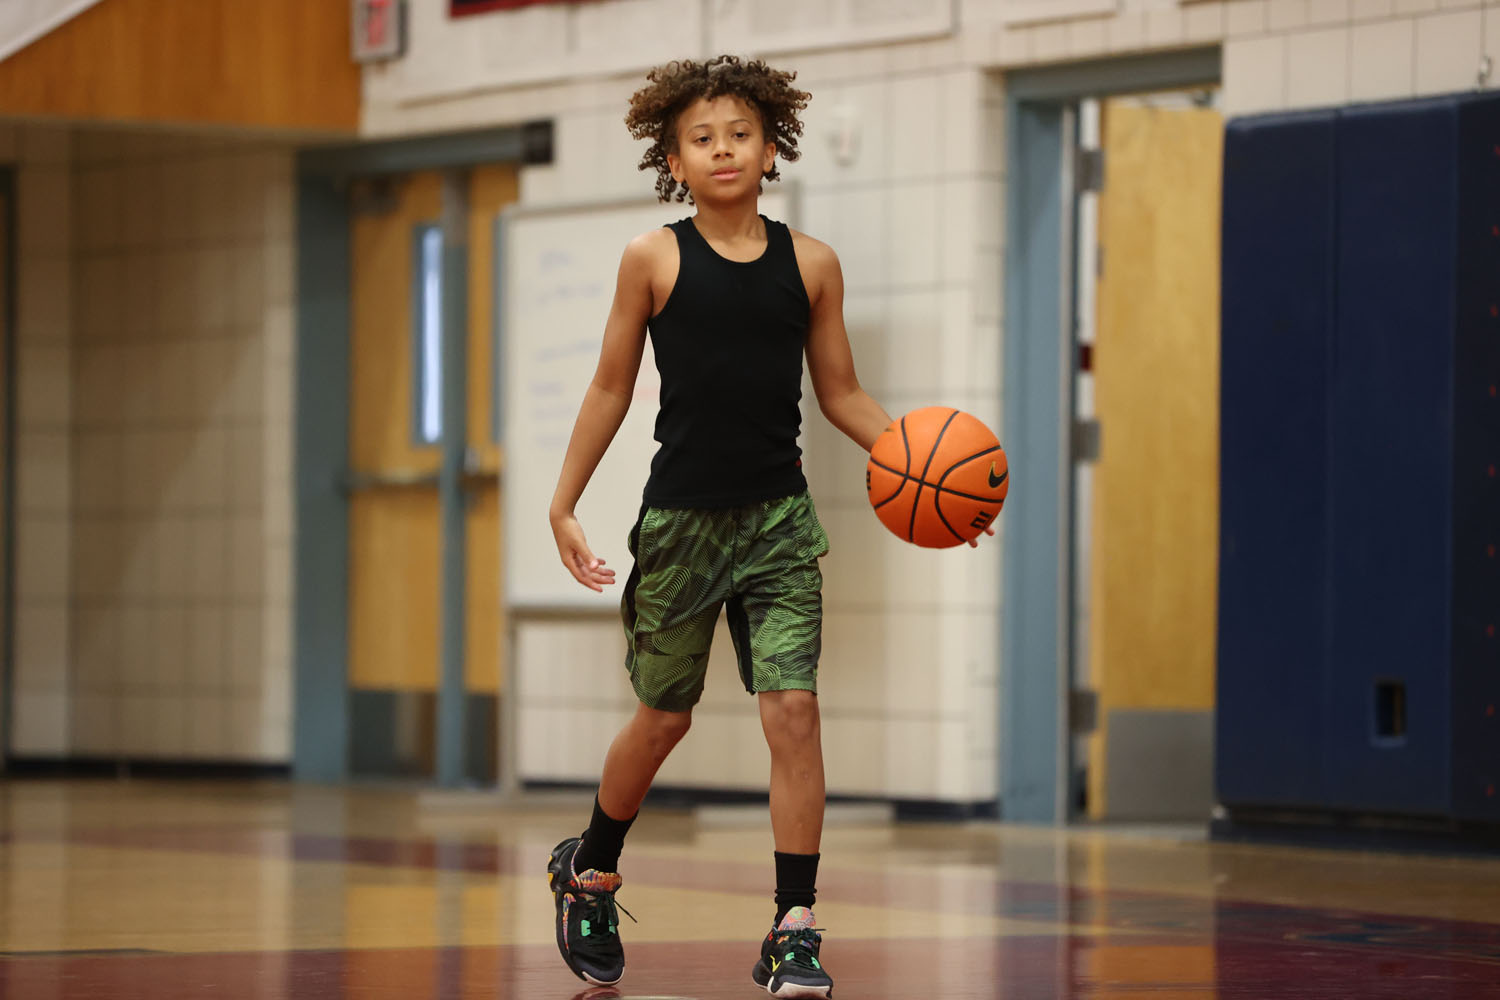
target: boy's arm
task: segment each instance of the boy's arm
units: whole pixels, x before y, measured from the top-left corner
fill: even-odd
[[[806,350],[811,378],[822,412],[837,427],[869,453],[878,435],[894,421],[858,384],[842,315],[843,281],[837,256],[830,247],[801,234],[796,234],[796,248],[811,302],[811,318]],[[994,536],[994,528],[985,528],[985,534]],[[977,540],[969,540],[968,545],[977,548]]]
[[[809,373],[822,412],[832,424],[868,453],[876,438],[893,420],[880,405],[862,389],[857,379],[843,316],[843,279],[837,255],[825,244],[799,234],[798,249],[811,302],[810,325],[806,345]]]
[[[574,513],[576,503],[624,419],[630,404],[642,355],[651,307],[652,233],[632,240],[622,256],[613,303],[607,320],[598,366],[582,402],[571,436],[549,512],[549,517],[562,561],[579,582],[597,592],[614,581],[614,572],[592,553]]]

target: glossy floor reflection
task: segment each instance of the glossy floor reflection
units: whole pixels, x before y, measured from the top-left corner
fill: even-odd
[[[478,795],[260,785],[27,782],[0,783],[0,999],[351,998],[720,998],[764,995],[749,981],[773,886],[768,823],[762,810],[706,823],[690,813],[648,812],[636,825],[625,855],[622,900],[642,922],[626,925],[628,974],[619,991],[584,991],[556,956],[543,867],[551,844],[585,822],[588,797],[532,798],[513,804]],[[954,826],[839,822],[836,814],[825,837],[818,912],[839,1000],[895,998],[1500,997],[1500,862],[1214,845],[1187,831],[1056,831],[985,824]]]

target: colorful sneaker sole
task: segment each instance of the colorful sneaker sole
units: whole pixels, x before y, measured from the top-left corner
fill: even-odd
[[[774,973],[762,959],[752,968],[752,980],[758,986],[767,990],[768,994],[787,1000],[802,998],[806,1000],[832,1000],[832,985],[807,985],[775,980]]]

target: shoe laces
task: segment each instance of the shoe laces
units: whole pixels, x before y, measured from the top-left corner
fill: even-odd
[[[596,933],[603,935],[615,935],[618,921],[617,910],[624,913],[634,922],[638,923],[637,919],[622,905],[618,904],[613,889],[590,892],[578,892],[579,897],[584,904],[584,915]]]
[[[774,950],[779,951],[785,947],[785,961],[807,968],[822,968],[817,961],[821,940],[820,935],[825,929],[816,927],[808,927],[792,930],[777,930],[772,932]]]

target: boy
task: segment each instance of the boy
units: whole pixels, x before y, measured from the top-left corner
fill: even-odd
[[[756,697],[771,754],[770,809],[775,842],[776,914],[752,978],[777,997],[828,997],[833,981],[821,963],[812,910],[824,808],[824,777],[816,687],[821,625],[821,559],[829,546],[807,491],[797,443],[803,354],[822,413],[866,452],[891,419],[857,382],[842,314],[843,283],[838,259],[829,246],[757,214],[762,179],[778,179],[776,156],[794,161],[808,94],[791,86],[796,74],[722,55],[701,64],[685,60],[651,70],[625,120],[635,138],[653,141],[639,166],[657,171],[660,200],[692,198],[697,215],[634,238],[624,251],[596,374],[583,400],[549,514],[562,562],[580,583],[599,592],[615,574],[592,554],[573,509],[627,411],[649,329],[662,382],[654,455],[641,514],[628,542],[636,562],[622,594],[628,669],[640,706],[609,748],[588,830],[557,845],[549,862],[560,953],[577,976],[600,986],[618,983],[625,969],[614,899],[622,841],[661,763],[686,732],[701,689],[719,606],[726,604],[742,680]]]

